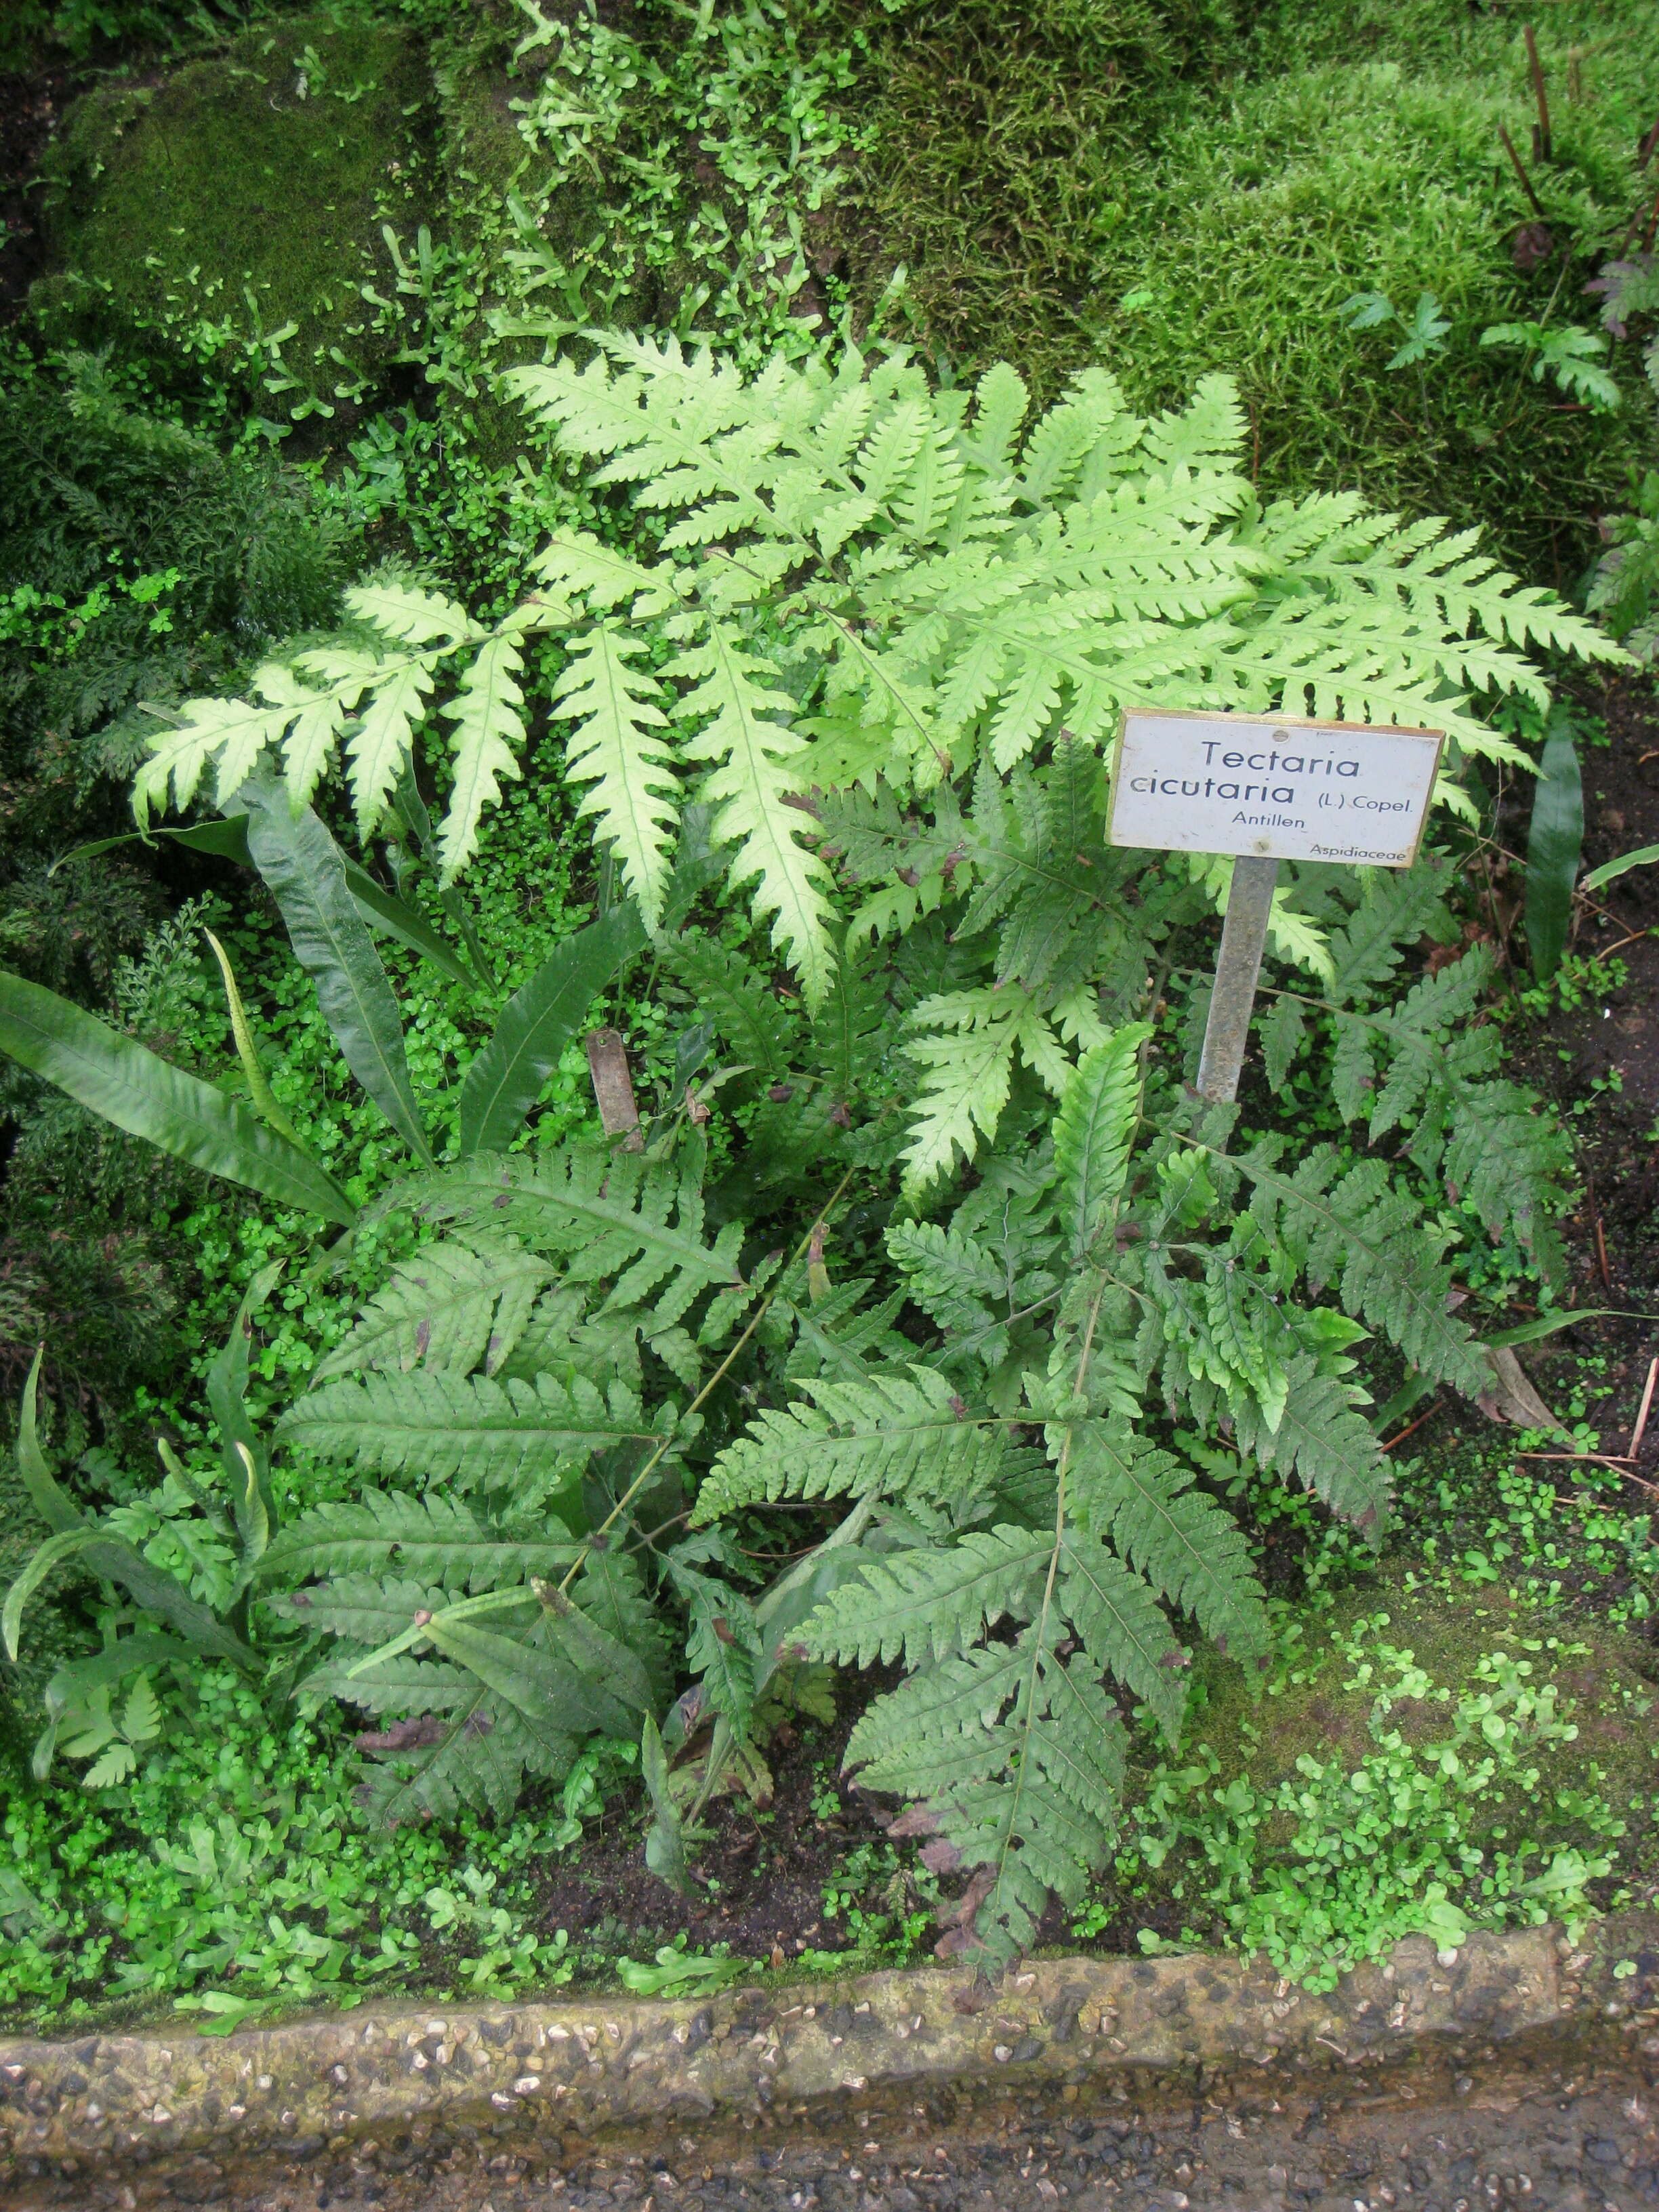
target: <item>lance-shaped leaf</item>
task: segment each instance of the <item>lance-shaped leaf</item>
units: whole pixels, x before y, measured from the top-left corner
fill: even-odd
[[[1545,981],[1555,973],[1565,946],[1583,835],[1583,804],[1581,775],[1571,714],[1559,704],[1552,712],[1545,737],[1529,829],[1526,873],[1526,932],[1534,975]]]
[[[251,1188],[282,1204],[349,1226],[357,1211],[334,1178],[292,1144],[258,1121],[246,1108],[47,989],[0,970],[0,1049],[102,1118],[204,1171]]]
[[[437,1613],[426,1626],[426,1634],[436,1648],[518,1710],[534,1728],[562,1733],[595,1731],[622,1738],[631,1736],[635,1717],[623,1699],[601,1683],[590,1678],[562,1654]]]
[[[24,1391],[19,1421],[17,1462],[26,1491],[53,1534],[40,1549],[7,1599],[4,1634],[8,1650],[15,1656],[15,1638],[23,1605],[50,1567],[66,1557],[77,1557],[91,1573],[124,1586],[141,1607],[168,1623],[197,1650],[247,1667],[255,1664],[255,1655],[174,1577],[153,1564],[123,1540],[105,1535],[82,1511],[58,1481],[46,1460],[39,1437],[38,1394],[43,1353],[37,1351]]]
[[[417,953],[449,978],[473,992],[478,988],[480,978],[471,972],[417,908],[383,888],[361,866],[343,854],[346,880],[358,909],[366,923]]]
[[[255,864],[281,908],[295,955],[313,978],[325,1016],[352,1073],[386,1118],[424,1164],[432,1157],[410,1085],[397,1003],[347,881],[343,857],[324,825],[308,808],[294,816],[284,796],[272,787],[249,784],[240,795],[249,804],[249,845]]]
[[[593,1002],[624,962],[642,948],[647,939],[637,909],[631,901],[612,910],[562,944],[508,1000],[492,1037],[470,1066],[459,1102],[461,1155],[505,1149],[516,1133],[571,1039],[584,1024]]]

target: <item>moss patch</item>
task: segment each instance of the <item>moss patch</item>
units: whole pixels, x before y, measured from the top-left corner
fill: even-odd
[[[1163,405],[1215,368],[1238,376],[1255,424],[1263,489],[1359,488],[1376,503],[1487,524],[1507,552],[1570,588],[1590,551],[1595,514],[1620,503],[1647,416],[1632,348],[1622,413],[1591,416],[1478,342],[1485,326],[1516,319],[1595,323],[1581,289],[1644,199],[1634,151],[1659,100],[1659,18],[1639,0],[1559,0],[1539,30],[1554,122],[1553,161],[1534,166],[1550,234],[1541,256],[1517,267],[1516,234],[1535,217],[1501,150],[1499,120],[1527,148],[1534,105],[1519,22],[1508,12],[1473,13],[1463,0],[1290,0],[1255,11],[1182,0],[1042,0],[1013,26],[976,0],[912,0],[872,49],[868,83],[874,135],[854,204],[840,214],[855,293],[867,308],[903,264],[915,334],[965,371],[1001,354],[1017,361],[1046,393],[1085,362],[1103,359],[1121,375],[1136,404]],[[1447,350],[1418,374],[1386,369],[1399,337],[1349,331],[1337,312],[1354,293],[1382,290],[1409,317],[1421,293],[1435,292],[1454,326]]]
[[[1569,589],[1586,554],[1593,515],[1617,501],[1642,444],[1644,410],[1636,395],[1620,414],[1590,414],[1523,374],[1521,361],[1480,347],[1483,329],[1510,320],[1595,321],[1580,291],[1595,257],[1577,258],[1566,222],[1536,266],[1518,267],[1514,244],[1528,212],[1516,181],[1494,172],[1498,121],[1521,131],[1518,101],[1462,81],[1419,77],[1387,61],[1366,65],[1325,64],[1249,84],[1192,116],[1166,144],[1155,173],[1123,196],[1124,216],[1101,260],[1097,343],[1139,404],[1163,404],[1206,368],[1224,368],[1238,377],[1252,417],[1261,483],[1272,490],[1359,489],[1376,504],[1485,523],[1531,565]],[[1408,318],[1422,294],[1432,293],[1450,327],[1445,349],[1416,368],[1389,369],[1400,331],[1349,329],[1339,310],[1364,292],[1382,293]],[[1575,165],[1553,189],[1582,208],[1614,206],[1622,180],[1606,173],[1600,134],[1569,139],[1570,124],[1557,135],[1563,161]]]
[[[1522,1604],[1500,1586],[1426,1581],[1407,1571],[1369,1590],[1346,1592],[1327,1615],[1313,1615],[1265,1696],[1254,1692],[1239,1667],[1214,1664],[1188,1737],[1207,1743],[1220,1758],[1219,1783],[1243,1774],[1261,1790],[1292,1778],[1303,1755],[1362,1757],[1373,1744],[1370,1717],[1382,1678],[1380,1669],[1362,1680],[1340,1648],[1364,1619],[1377,1625],[1366,1636],[1367,1645],[1409,1651],[1434,1686],[1430,1695],[1397,1703],[1391,1718],[1409,1741],[1421,1743],[1441,1733],[1449,1701],[1437,1693],[1472,1680],[1483,1658],[1502,1652],[1528,1666],[1535,1686],[1555,1686],[1560,1712],[1578,1731],[1571,1744],[1545,1747],[1540,1756],[1540,1791],[1569,1783],[1583,1789],[1591,1762],[1602,1770],[1604,1794],[1617,1800],[1659,1787],[1659,1731],[1652,1723],[1659,1696],[1635,1664],[1644,1646],[1604,1625]]]
[[[401,343],[392,316],[362,295],[366,284],[386,297],[392,283],[381,224],[407,234],[426,215],[421,149],[430,89],[420,45],[398,27],[337,21],[320,13],[274,22],[152,82],[114,84],[92,92],[76,107],[51,161],[49,222],[59,273],[37,285],[33,301],[48,337],[58,343],[114,347],[173,380],[215,376],[244,386],[264,410],[279,417],[347,401]]]
[[[1498,1587],[1428,1583],[1407,1571],[1288,1626],[1266,1692],[1212,1653],[1203,1658],[1191,1724],[1179,1754],[1136,1781],[1123,1854],[1077,1934],[1111,1931],[1155,1949],[1172,1940],[1218,1940],[1268,1953],[1281,1972],[1328,1988],[1344,1968],[1420,1929],[1455,1948],[1467,1928],[1579,1918],[1650,1891],[1659,1839],[1659,1753],[1653,1686],[1637,1670],[1637,1644],[1558,1610],[1524,1606]]]

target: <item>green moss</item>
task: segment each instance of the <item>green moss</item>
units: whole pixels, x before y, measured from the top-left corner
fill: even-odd
[[[878,9],[848,0],[842,11],[849,32],[867,43],[870,148],[841,228],[866,304],[902,264],[919,335],[945,356],[981,362],[1006,355],[1048,392],[1089,354],[1096,264],[1120,215],[1119,183],[1141,161],[1157,124],[1175,113],[1182,80],[1235,67],[1243,55],[1228,0],[1037,0],[1012,9],[989,0],[896,0],[884,30]]]
[[[1535,173],[1553,238],[1539,266],[1516,268],[1515,237],[1533,216],[1497,137],[1500,119],[1525,149],[1534,106],[1519,22],[1453,0],[1276,0],[1243,30],[1224,7],[1190,0],[1042,0],[1009,22],[977,0],[913,0],[872,51],[868,83],[874,139],[841,227],[857,295],[867,310],[902,264],[915,335],[967,371],[1000,354],[1018,361],[1045,393],[1086,361],[1105,359],[1141,405],[1164,404],[1212,368],[1237,374],[1251,412],[1264,490],[1359,488],[1378,503],[1486,524],[1505,552],[1570,588],[1589,555],[1595,514],[1618,503],[1644,441],[1644,408],[1589,416],[1478,341],[1483,327],[1510,319],[1595,320],[1581,287],[1620,239],[1640,191],[1633,151],[1659,100],[1659,16],[1641,0],[1559,0],[1540,33],[1553,100],[1555,159]],[[1448,351],[1419,375],[1385,368],[1397,339],[1349,331],[1336,312],[1355,292],[1383,291],[1407,314],[1431,290],[1454,324]]]
[[[1588,1917],[1650,1881],[1659,1837],[1659,1765],[1652,1723],[1655,1692],[1635,1667],[1636,1646],[1607,1630],[1504,1592],[1398,1570],[1386,1583],[1285,1623],[1272,1674],[1263,1686],[1209,1652],[1201,1661],[1192,1723],[1179,1753],[1137,1780],[1118,1863],[1075,1932],[1091,1935],[1123,1918],[1153,1948],[1173,1935],[1265,1950],[1283,1972],[1327,1988],[1349,1964],[1377,1954],[1399,1936],[1425,1928],[1455,1947],[1468,1927]]]
[[[51,341],[117,349],[180,384],[206,376],[242,387],[270,414],[304,413],[311,394],[326,409],[349,397],[401,344],[394,316],[362,295],[365,284],[387,297],[392,282],[381,224],[407,235],[425,214],[419,143],[430,89],[419,45],[403,29],[315,14],[276,21],[169,73],[157,85],[115,84],[92,92],[77,106],[52,159],[48,212],[58,273],[37,286],[33,304]]]
[[[1575,266],[1559,251],[1529,272],[1516,268],[1511,241],[1528,212],[1514,182],[1494,174],[1498,121],[1516,105],[1463,82],[1413,78],[1393,63],[1319,66],[1240,88],[1193,116],[1168,142],[1157,170],[1121,197],[1121,216],[1100,266],[1097,347],[1141,404],[1164,404],[1203,369],[1224,367],[1240,379],[1255,434],[1261,481],[1268,490],[1359,488],[1376,504],[1488,524],[1510,550],[1570,586],[1587,553],[1592,515],[1613,502],[1640,449],[1642,409],[1599,416],[1565,407],[1555,388],[1524,380],[1518,362],[1480,349],[1480,331],[1500,320],[1593,319],[1579,295],[1593,260]],[[1422,293],[1433,293],[1452,327],[1446,351],[1416,371],[1388,369],[1398,335],[1349,330],[1338,313],[1347,298],[1380,291],[1409,316]],[[1580,234],[1615,191],[1601,137],[1562,135],[1563,174],[1551,190],[1582,211]]]
[[[1188,1740],[1208,1745],[1220,1760],[1219,1787],[1242,1774],[1263,1793],[1294,1778],[1303,1756],[1361,1758],[1373,1745],[1370,1721],[1377,1680],[1358,1680],[1341,1647],[1363,1619],[1373,1624],[1367,1642],[1408,1651],[1437,1686],[1457,1690],[1474,1680],[1481,1659],[1500,1651],[1529,1662],[1535,1686],[1555,1685],[1562,1712],[1579,1730],[1571,1746],[1550,1748],[1540,1757],[1540,1795],[1568,1784],[1583,1787],[1591,1762],[1601,1768],[1603,1793],[1616,1803],[1659,1786],[1659,1763],[1652,1756],[1655,1690],[1637,1669],[1634,1640],[1594,1621],[1583,1621],[1522,1603],[1498,1584],[1474,1586],[1401,1571],[1381,1588],[1346,1592],[1327,1613],[1311,1614],[1264,1696],[1254,1690],[1240,1668],[1212,1661]],[[1392,1717],[1410,1741],[1422,1741],[1443,1727],[1443,1700],[1404,1700]],[[1528,1808],[1498,1796],[1489,1808],[1493,1820],[1510,1820]]]

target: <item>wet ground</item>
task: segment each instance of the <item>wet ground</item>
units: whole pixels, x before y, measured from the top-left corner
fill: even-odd
[[[1383,2070],[1276,2077],[1254,2069],[1162,2086],[1101,2080],[1022,2095],[955,2094],[910,2106],[776,2112],[688,2135],[681,2125],[597,2142],[453,2128],[321,2152],[311,2160],[235,2174],[207,2161],[118,2176],[56,2172],[4,2199],[3,2212],[218,2204],[234,2212],[329,2212],[372,2205],[382,2212],[1045,2212],[1062,2203],[1081,2212],[1472,2212],[1524,2204],[1530,2212],[1632,2212],[1659,2201],[1659,2034],[1623,2035],[1588,2055],[1549,2045],[1478,2062],[1437,2058]]]

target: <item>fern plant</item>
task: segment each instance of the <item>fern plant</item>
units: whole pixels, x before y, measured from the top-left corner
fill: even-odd
[[[1097,371],[1034,423],[1012,369],[939,393],[902,355],[773,362],[751,380],[709,356],[605,335],[587,359],[514,371],[516,389],[633,514],[628,546],[569,532],[544,550],[535,592],[493,628],[427,589],[387,582],[355,599],[351,634],[268,665],[248,701],[191,702],[144,770],[139,805],[189,800],[211,763],[222,804],[280,753],[290,819],[341,747],[365,828],[402,788],[420,720],[443,696],[457,734],[442,872],[464,866],[493,786],[517,766],[524,640],[556,631],[563,646],[550,700],[585,811],[617,864],[669,996],[687,1002],[672,1084],[635,1153],[574,1145],[507,1155],[488,1100],[518,1047],[499,1035],[468,1075],[461,1159],[416,1170],[386,1203],[415,1210],[428,1232],[277,1425],[286,1450],[331,1464],[333,1493],[270,1544],[259,1569],[264,1601],[317,1649],[304,1690],[367,1711],[365,1805],[393,1820],[491,1805],[572,1770],[592,1735],[637,1738],[653,1811],[649,1863],[684,1885],[696,1809],[723,1786],[764,1790],[764,1717],[792,1669],[900,1662],[904,1678],[858,1722],[848,1756],[966,1881],[946,1942],[993,1965],[1028,1943],[1048,1894],[1073,1897],[1109,1848],[1132,1708],[1173,1735],[1191,1656],[1177,1623],[1249,1660],[1267,1636],[1247,1534],[1213,1490],[1217,1470],[1301,1487],[1376,1540],[1389,1498],[1363,1358],[1477,1395],[1488,1366],[1453,1297],[1453,1220],[1519,1241],[1549,1273],[1560,1139],[1499,1067],[1481,954],[1420,968],[1419,940],[1451,938],[1443,860],[1404,875],[1290,864],[1274,915],[1261,1042],[1278,1091],[1316,1040],[1330,1066],[1322,1135],[1189,1093],[1225,864],[1110,848],[1103,742],[1121,707],[1150,704],[1430,723],[1451,733],[1443,800],[1468,813],[1459,763],[1511,753],[1471,695],[1543,690],[1522,647],[1611,654],[1600,635],[1436,526],[1371,517],[1346,495],[1257,506],[1239,463],[1240,414],[1225,380],[1208,379],[1188,409],[1144,422]],[[686,925],[706,842],[793,974]]]
[[[1125,1698],[1173,1736],[1181,1719],[1188,1656],[1170,1621],[1183,1614],[1221,1648],[1245,1659],[1266,1648],[1267,1620],[1249,1549],[1231,1516],[1156,1433],[1162,1405],[1285,1483],[1294,1479],[1373,1537],[1389,1511],[1388,1468],[1354,1373],[1356,1345],[1375,1334],[1420,1370],[1473,1395],[1489,1372],[1467,1326],[1449,1313],[1444,1240],[1375,1161],[1345,1169],[1328,1146],[1288,1164],[1273,1139],[1226,1151],[1235,1108],[1203,1108],[1158,1074],[1148,1025],[1130,1023],[1089,1049],[1066,1080],[1048,1139],[994,1161],[945,1221],[895,1223],[888,1244],[913,1303],[940,1327],[928,1355],[811,1381],[794,1406],[762,1416],[715,1461],[692,1516],[700,1524],[781,1498],[839,1498],[858,1527],[857,1569],[793,1631],[800,1654],[849,1665],[902,1662],[906,1679],[868,1708],[847,1748],[866,1785],[919,1802],[909,1826],[938,1831],[930,1863],[969,1871],[964,1911],[945,1942],[995,1964],[1029,1943],[1050,1892],[1073,1899],[1111,1847],[1126,1747]]]
[[[187,805],[212,762],[222,799],[276,751],[299,805],[343,745],[361,828],[381,817],[441,679],[453,731],[441,866],[448,882],[472,855],[483,810],[519,767],[523,641],[552,629],[566,648],[554,711],[571,726],[567,769],[650,927],[660,924],[678,814],[691,797],[713,809],[713,836],[815,1005],[836,967],[833,883],[799,802],[808,792],[885,784],[902,799],[982,763],[1004,776],[1064,732],[1096,753],[1125,706],[1285,712],[1445,727],[1454,743],[1442,797],[1467,809],[1457,759],[1520,757],[1464,703],[1469,690],[1544,694],[1523,646],[1609,657],[1618,649],[1554,599],[1498,572],[1469,535],[1370,515],[1348,494],[1257,505],[1241,461],[1245,419],[1226,378],[1206,377],[1187,409],[1147,420],[1131,415],[1114,380],[1091,369],[1030,427],[1027,387],[1006,363],[967,390],[938,391],[903,354],[772,361],[751,379],[711,354],[599,331],[585,365],[568,357],[508,372],[507,383],[604,488],[624,488],[657,542],[625,551],[588,532],[557,532],[537,561],[537,588],[498,623],[483,626],[441,594],[392,580],[348,595],[356,634],[263,666],[249,698],[189,702],[137,777],[140,818],[167,799]]]

